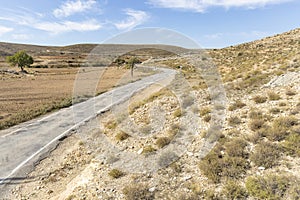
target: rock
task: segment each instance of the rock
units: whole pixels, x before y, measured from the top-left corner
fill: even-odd
[[[143,148],[140,149],[140,151],[139,149],[137,153],[139,154],[142,154],[143,150]]]
[[[259,169],[257,170],[265,170],[265,167],[261,166],[257,168]]]
[[[192,152],[187,152],[187,155],[190,157],[194,155]]]
[[[149,192],[154,192],[156,189],[156,187],[151,187],[150,189],[149,187]]]
[[[186,181],[191,179],[193,177],[190,175],[188,175],[182,178],[184,179],[182,180]]]

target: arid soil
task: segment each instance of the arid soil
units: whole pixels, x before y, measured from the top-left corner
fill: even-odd
[[[107,68],[88,67],[81,70],[78,68],[62,68],[28,69],[28,74],[20,73],[12,73],[20,70],[16,68],[9,68],[9,72],[6,70],[0,73],[0,129],[6,128],[40,115],[72,104],[72,96],[77,74],[82,73],[89,79],[95,79],[99,81],[97,89],[93,95],[95,95],[107,91],[119,84],[122,84],[139,79],[145,72],[136,72],[133,80],[129,77],[122,79],[124,79],[123,83],[118,83],[121,77],[130,72],[124,68],[113,67]],[[95,77],[98,73],[102,77]]]

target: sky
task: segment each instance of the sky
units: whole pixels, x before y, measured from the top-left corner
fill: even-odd
[[[220,48],[242,43],[247,42],[291,30],[300,27],[300,0],[144,0],[42,0],[0,0],[1,5],[0,10],[0,42],[7,42],[31,44],[61,46],[82,43],[101,43],[117,35],[136,30],[147,28],[160,28],[174,31],[192,39],[203,48]]]

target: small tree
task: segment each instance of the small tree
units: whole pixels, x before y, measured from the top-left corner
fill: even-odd
[[[6,60],[10,65],[20,67],[22,72],[23,70],[24,72],[24,67],[27,66],[27,67],[31,65],[34,62],[32,57],[29,55],[24,51],[20,51],[14,54],[15,55],[9,56],[7,57]]]
[[[133,57],[129,59],[128,64],[130,66],[131,70],[131,77],[133,77],[133,70],[134,66],[136,63],[140,63],[139,59],[135,57]]]

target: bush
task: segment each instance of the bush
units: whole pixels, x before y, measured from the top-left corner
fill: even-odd
[[[250,195],[257,198],[262,199],[283,199],[284,196],[290,185],[290,180],[287,176],[281,175],[266,175],[262,177],[260,176],[256,176],[248,177],[246,180],[246,187]]]
[[[231,111],[242,108],[246,106],[247,105],[240,100],[237,100],[236,102],[229,106],[228,110]]]
[[[151,153],[157,150],[150,145],[147,146],[146,145],[143,149],[142,154],[146,154]]]
[[[156,145],[160,148],[162,148],[170,143],[171,139],[167,137],[161,137],[156,140]]]
[[[247,152],[246,154],[245,150],[244,150],[247,145],[247,142],[244,140],[240,138],[235,138],[228,142],[227,142],[224,144],[225,150],[228,156],[233,157],[247,157]]]
[[[288,116],[286,117],[281,117],[275,120],[273,124],[275,126],[289,128],[298,124],[298,119],[295,117]]]
[[[125,196],[125,199],[128,200],[142,200],[140,199],[147,200],[153,200],[156,198],[154,197],[155,193],[153,192],[149,192],[148,186],[143,184],[139,184],[133,183],[125,187],[124,187],[122,191]]]
[[[289,88],[286,92],[286,95],[291,96],[293,96],[297,94],[296,92],[290,89]]]
[[[180,108],[178,109],[176,109],[173,114],[174,117],[178,118],[182,116],[182,112]]]
[[[283,143],[282,145],[287,153],[290,155],[295,156],[300,156],[300,134],[296,133],[293,133],[289,135]]]
[[[241,123],[241,119],[239,117],[235,116],[234,117],[230,117],[228,120],[228,124],[231,126],[233,126],[237,125]]]
[[[115,120],[111,120],[109,121],[105,124],[105,126],[106,128],[111,129],[115,129],[117,126],[117,122]]]
[[[248,196],[246,189],[244,188],[234,181],[228,181],[224,187],[223,188],[222,192],[226,198],[227,199],[246,199]]]
[[[268,92],[268,95],[267,93],[269,100],[274,101],[281,99],[280,95],[272,91],[270,92]]]
[[[266,135],[268,139],[272,140],[273,141],[279,141],[285,139],[290,132],[292,127],[298,124],[298,122],[297,118],[288,116],[289,117],[281,117],[275,120],[274,121],[271,128],[268,130]]]
[[[251,120],[251,121],[249,125],[250,129],[253,131],[255,131],[262,128],[264,124],[265,123],[263,119],[255,119]]]
[[[219,143],[210,153],[208,153],[199,164],[199,167],[201,171],[205,176],[211,180],[216,183],[220,182],[221,178],[224,177],[231,179],[237,179],[241,177],[245,174],[247,169],[249,168],[249,164],[247,160],[244,158],[240,156],[232,156],[235,155],[243,155],[243,157],[246,153],[242,151],[243,143],[239,148],[241,149],[236,151],[228,149],[229,144],[234,144],[237,146],[238,139],[232,143],[226,143],[225,146],[227,146],[229,154],[225,150],[225,155],[221,154],[221,150],[224,150]]]
[[[276,165],[277,164],[280,157],[280,148],[275,145],[269,142],[261,142],[256,146],[254,151],[250,156],[250,160],[257,166],[262,166],[266,168],[270,168]]]
[[[211,120],[211,116],[209,115],[207,115],[203,117],[203,119],[205,122],[209,122]]]
[[[211,113],[211,108],[209,107],[205,107],[201,109],[200,110],[200,116],[202,116],[202,117]]]
[[[121,131],[116,135],[115,139],[116,137],[116,140],[121,141],[125,140],[131,136],[126,133],[122,131]]]
[[[281,112],[282,111],[278,108],[272,108],[268,111],[273,114],[277,114]]]
[[[123,172],[117,169],[113,169],[107,174],[113,178],[117,179],[118,178],[123,177],[121,176],[125,175]]]
[[[220,182],[222,170],[222,155],[218,149],[219,148],[221,147],[217,146],[213,148],[213,150],[208,153],[199,164],[199,167],[202,173],[209,179],[216,183]]]
[[[254,97],[251,99],[257,103],[263,103],[267,101],[267,97],[258,95]]]
[[[263,116],[262,112],[253,110],[252,108],[249,114],[249,118],[252,119],[259,119],[263,118]]]
[[[223,159],[222,162],[222,176],[227,177],[225,178],[237,179],[241,177],[245,174],[247,169],[249,168],[249,164],[247,160],[242,157],[230,157],[226,155]]]

